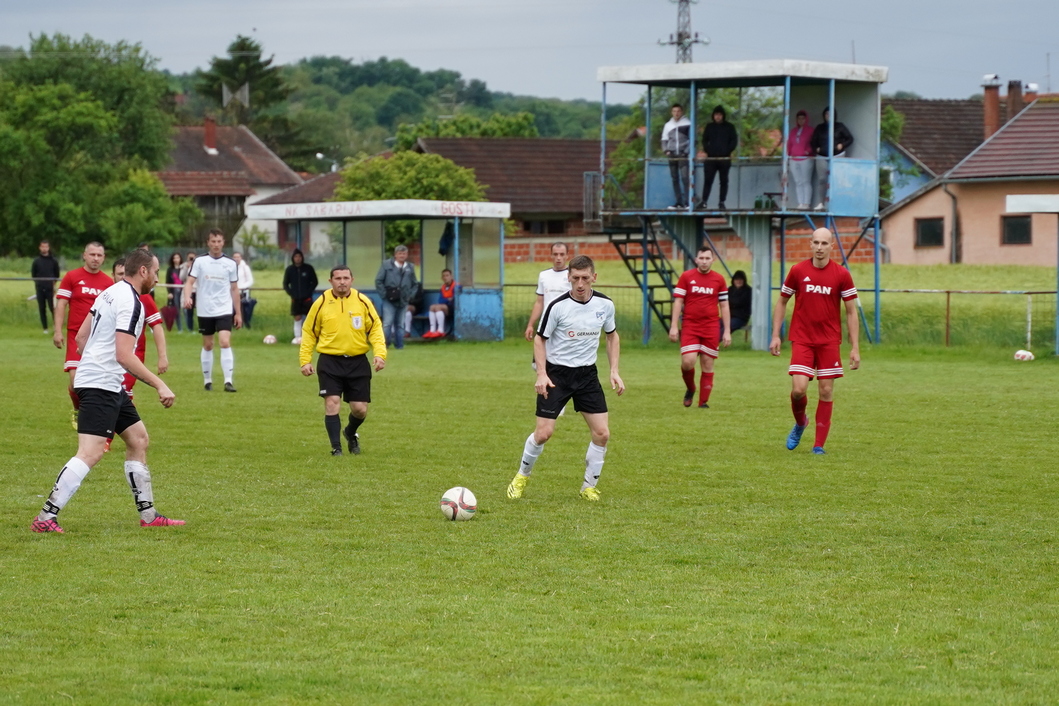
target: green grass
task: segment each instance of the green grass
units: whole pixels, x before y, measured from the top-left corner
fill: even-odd
[[[167,379],[178,398],[166,411],[139,385],[140,407],[153,439],[150,457],[159,509],[189,525],[160,531],[140,530],[121,468],[122,442],[92,472],[61,517],[66,535],[34,536],[27,527],[75,444],[59,354],[42,335],[0,326],[0,382],[8,421],[0,448],[0,702],[101,704],[314,703],[605,703],[1005,704],[1050,702],[1059,687],[1056,470],[1059,362],[1014,363],[1005,350],[864,349],[864,367],[837,383],[834,425],[825,458],[782,448],[790,423],[786,361],[747,351],[728,352],[719,360],[712,410],[683,409],[676,353],[671,347],[626,345],[621,367],[629,392],[610,399],[612,438],[596,506],[577,499],[588,432],[576,415],[561,418],[522,501],[503,497],[533,422],[532,380],[526,343],[409,345],[376,378],[360,457],[330,458],[313,381],[300,377],[292,345],[262,346],[256,333],[235,333],[238,395],[202,392],[196,336],[173,336]],[[446,523],[436,505],[442,491],[457,484],[475,490],[482,510],[472,523]]]

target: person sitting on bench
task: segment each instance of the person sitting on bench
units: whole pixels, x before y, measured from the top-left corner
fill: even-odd
[[[442,285],[440,289],[438,302],[430,306],[428,315],[429,317],[430,331],[424,334],[422,338],[441,338],[445,336],[445,317],[450,314],[454,305],[455,291],[458,285],[453,279],[452,271],[445,268],[442,272]]]

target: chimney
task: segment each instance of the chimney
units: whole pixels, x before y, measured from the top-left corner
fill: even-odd
[[[1038,98],[1039,86],[1037,83],[1028,83],[1025,88],[1024,101],[1027,106]]]
[[[214,118],[207,115],[204,119],[204,148],[207,154],[214,155],[219,154],[216,145],[216,123]]]
[[[1009,81],[1008,86],[1007,101],[1007,120],[1009,121],[1015,117],[1024,107],[1022,92],[1022,81]]]
[[[983,88],[984,92],[983,99],[984,113],[983,117],[984,139],[988,139],[1000,128],[999,77],[995,74],[986,74],[984,78]]]

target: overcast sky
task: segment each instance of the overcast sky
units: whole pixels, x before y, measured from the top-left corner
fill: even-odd
[[[361,61],[385,56],[404,59],[422,69],[448,68],[485,81],[492,90],[546,97],[599,99],[601,89],[595,77],[597,66],[674,62],[675,49],[656,44],[676,30],[677,5],[669,0],[225,0],[0,0],[0,45],[27,46],[29,34],[61,32],[78,38],[87,33],[102,40],[139,42],[165,68],[178,73],[204,67],[240,33],[255,37],[280,64],[315,55],[335,55]],[[1051,87],[1059,92],[1059,0],[889,0],[885,3],[854,0],[701,0],[692,6],[693,29],[711,40],[709,46],[695,46],[696,62],[781,58],[852,62],[890,67],[890,79],[883,91],[909,90],[930,98],[963,98],[979,91],[983,73],[997,73],[1003,81],[1019,79],[1048,86],[1047,53],[1051,53]],[[632,101],[638,91],[609,91],[608,100]]]

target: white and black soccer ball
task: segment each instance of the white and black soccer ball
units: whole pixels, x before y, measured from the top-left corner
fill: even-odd
[[[264,336],[263,343],[266,344],[271,345],[276,343],[277,341],[276,337],[271,334]]]
[[[1030,361],[1034,360],[1034,356],[1032,352],[1027,350],[1017,350],[1014,355],[1014,359],[1017,361]]]
[[[477,503],[475,495],[469,489],[462,487],[454,487],[445,492],[440,501],[440,509],[447,519],[454,521],[461,521],[473,519],[477,511]]]

